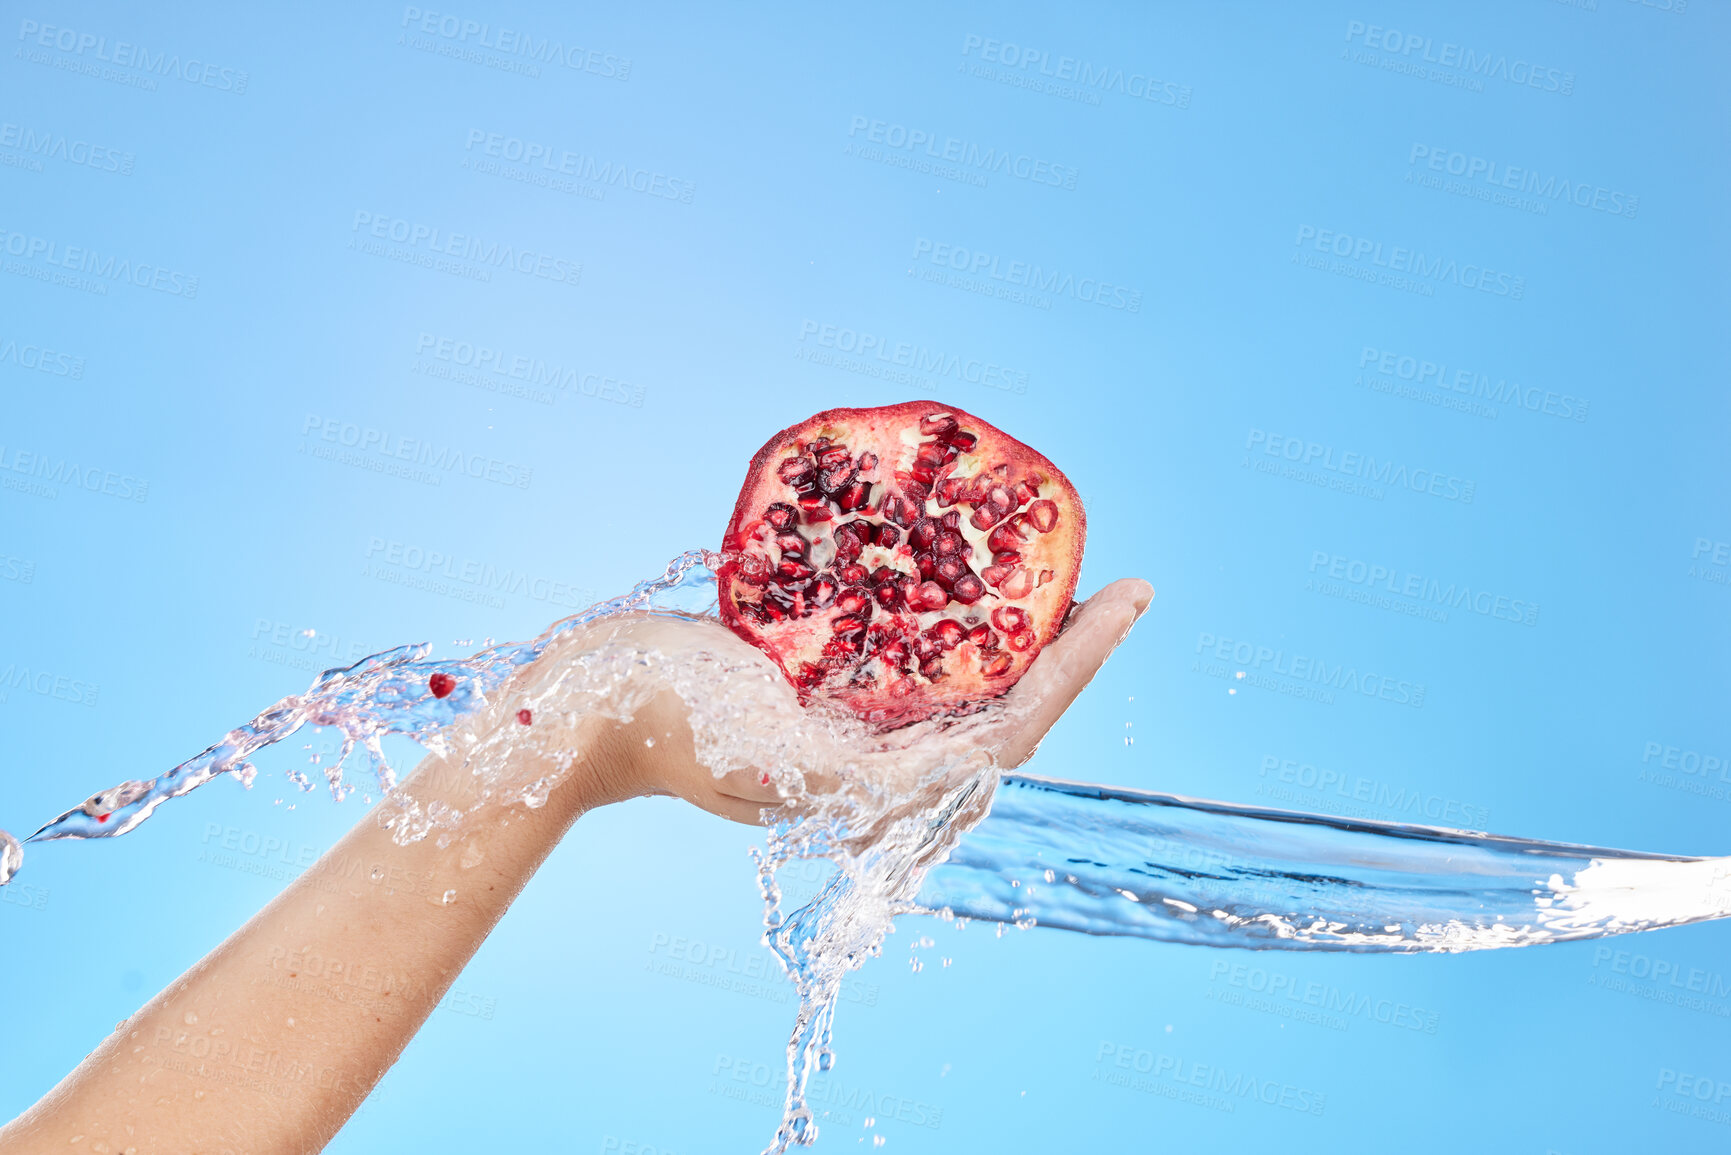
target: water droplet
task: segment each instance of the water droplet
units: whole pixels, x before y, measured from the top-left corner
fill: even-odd
[[[376,882],[384,878],[386,873],[382,865],[377,865],[370,871],[370,878]]]
[[[828,1071],[832,1069],[835,1061],[835,1057],[833,1051],[827,1047],[820,1051],[818,1058],[818,1067],[820,1071]]]
[[[22,865],[22,847],[14,837],[4,830],[0,830],[0,885],[5,885]]]
[[[198,1022],[198,1018],[195,1012],[189,1010],[184,1013],[183,1020],[186,1025],[194,1025]]]
[[[295,1027],[297,1021],[291,1016],[286,1019],[286,1025],[291,1028]]]
[[[655,745],[655,739],[652,737],[647,737],[644,741],[645,748],[653,748]]]
[[[1055,873],[1052,869],[1048,868],[1044,872],[1044,878],[1047,883],[1053,883],[1055,880]]]
[[[875,1116],[866,1116],[863,1122],[863,1127],[869,1129],[875,1126]]]
[[[443,903],[447,905],[454,901],[457,894],[456,889],[447,889],[443,895]]]

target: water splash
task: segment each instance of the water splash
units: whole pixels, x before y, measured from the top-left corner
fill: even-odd
[[[990,815],[927,880],[919,905],[965,917],[1194,944],[1265,949],[1393,953],[1474,951],[1595,938],[1731,916],[1731,858],[1680,857],[1487,835],[1435,827],[1328,817],[1017,775],[1006,776]]]
[[[968,717],[934,719],[886,735],[872,731],[844,710],[799,705],[765,657],[742,648],[713,617],[715,555],[691,550],[627,594],[555,623],[532,641],[489,646],[467,658],[431,659],[429,644],[400,647],[321,674],[304,693],[285,698],[165,775],[111,786],[41,827],[27,842],[113,837],[133,830],[162,805],[226,773],[249,785],[256,774],[250,758],[308,725],[336,728],[343,743],[322,775],[336,799],[350,794],[344,766],[358,752],[386,796],[378,817],[400,844],[430,837],[447,846],[484,807],[515,801],[541,806],[583,753],[578,723],[599,716],[628,722],[658,688],[670,689],[686,702],[698,759],[718,776],[745,769],[764,772],[792,804],[777,810],[757,859],[767,942],[796,986],[800,1003],[788,1047],[784,1116],[766,1155],[813,1143],[819,1132],[805,1094],[811,1075],[833,1064],[832,1031],[842,979],[880,951],[897,915],[919,912],[1219,946],[1376,951],[1471,950],[1622,933],[1731,914],[1731,859],[1671,858],[1392,824],[1356,822],[998,773],[987,737],[1008,708],[997,702]],[[469,775],[466,810],[398,785],[380,744],[391,733],[414,739]],[[785,913],[777,873],[792,862],[822,858],[840,866],[819,895]],[[671,649],[611,629],[630,615],[698,622],[695,645]],[[481,728],[488,701],[533,713],[534,725]],[[20,868],[22,847],[0,831],[0,886]],[[705,628],[729,644],[705,647]],[[303,772],[289,772],[304,790],[315,786]],[[523,765],[556,768],[526,779]]]
[[[0,885],[5,885],[13,876],[22,863],[22,848],[16,839],[6,831],[0,829]]]
[[[964,718],[938,718],[886,735],[873,731],[844,709],[799,705],[767,658],[740,645],[713,616],[717,555],[690,550],[630,593],[557,622],[532,641],[491,646],[467,658],[430,659],[430,644],[402,646],[323,673],[301,694],[286,697],[202,752],[154,779],[127,781],[98,793],[44,825],[25,842],[110,838],[133,831],[159,808],[226,773],[251,786],[255,754],[309,726],[335,728],[343,741],[322,774],[334,798],[349,796],[345,765],[359,753],[386,797],[378,816],[400,844],[428,838],[448,846],[481,808],[510,801],[539,807],[583,754],[578,723],[597,716],[628,722],[659,688],[670,689],[686,702],[698,758],[718,776],[747,768],[762,772],[799,806],[779,813],[757,858],[765,904],[766,939],[798,987],[800,1006],[788,1050],[789,1087],[784,1117],[770,1151],[813,1142],[818,1132],[804,1094],[811,1073],[830,1066],[833,1017],[843,977],[878,953],[896,915],[911,910],[924,875],[986,811],[998,775],[983,741],[970,738],[1005,712],[996,704]],[[407,736],[464,770],[471,786],[465,810],[398,785],[380,743],[389,734]],[[655,645],[610,640],[608,629],[632,614],[696,621],[724,635],[728,644],[664,652]],[[822,894],[784,918],[776,872],[792,861],[815,857],[829,858],[842,868]],[[534,725],[479,729],[489,700],[532,714]],[[907,748],[936,732],[947,734],[949,755],[912,759]],[[0,885],[17,869],[23,852],[15,840],[0,837]],[[555,772],[524,780],[525,765],[556,766]],[[288,772],[304,791],[315,787],[303,772]],[[557,648],[553,661],[528,669]]]
[[[114,837],[133,831],[169,799],[181,797],[226,772],[250,787],[257,771],[249,760],[260,751],[291,736],[307,725],[335,728],[343,739],[334,761],[321,769],[334,798],[344,800],[354,787],[345,780],[346,761],[358,751],[376,777],[380,791],[390,794],[396,778],[379,744],[389,733],[409,737],[436,753],[448,751],[447,730],[461,718],[481,709],[490,693],[562,637],[598,620],[633,611],[663,611],[679,604],[679,595],[714,580],[705,565],[714,555],[691,550],[672,561],[663,575],[639,584],[631,592],[557,622],[532,641],[491,646],[465,659],[428,660],[430,643],[406,645],[365,657],[351,666],[324,670],[304,693],[282,699],[199,754],[151,780],[130,780],[100,792],[37,829],[25,842]],[[456,688],[436,696],[431,683],[443,674]],[[288,774],[304,791],[314,789],[312,781],[299,770]]]

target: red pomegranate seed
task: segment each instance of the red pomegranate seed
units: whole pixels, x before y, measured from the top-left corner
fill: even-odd
[[[531,709],[524,708],[517,711],[516,718],[519,723],[525,726],[531,725],[533,719]]]
[[[991,618],[994,625],[1007,634],[1017,633],[1027,628],[1028,616],[1022,608],[1011,606],[999,606],[992,611]]]
[[[1033,590],[1033,580],[1026,568],[1016,566],[998,587],[1003,595],[1012,599],[1019,599],[1024,597]]]
[[[1026,515],[1040,533],[1049,533],[1056,528],[1059,520],[1059,512],[1056,504],[1048,499],[1042,499],[1031,504],[1026,511]]]
[[[982,664],[982,673],[989,677],[998,677],[1008,673],[1013,663],[1012,657],[1006,653],[1000,653],[994,656],[984,658]]]
[[[1035,636],[1031,631],[1025,630],[1011,634],[1008,638],[1007,644],[1011,649],[1021,652],[1028,650],[1034,644]]]
[[[855,481],[847,485],[836,494],[836,500],[839,508],[846,513],[860,509],[868,503],[871,487],[869,483],[862,481]]]
[[[835,606],[838,610],[848,614],[859,614],[868,607],[868,598],[865,590],[855,587],[850,587],[842,592],[835,600]]]
[[[966,573],[957,579],[953,585],[952,594],[956,601],[966,605],[973,604],[986,594],[985,584],[977,575]]]
[[[931,627],[926,633],[932,637],[945,649],[952,649],[963,640],[967,632],[963,625],[953,619],[942,619]]]
[[[429,689],[435,698],[443,699],[452,693],[456,685],[456,679],[447,673],[439,672],[431,675],[428,681]]]
[[[936,581],[924,581],[905,597],[909,607],[917,611],[929,611],[942,610],[948,601],[948,595]]]
[[[994,554],[1007,551],[1018,551],[1029,539],[1026,529],[1028,515],[1023,513],[1014,515],[998,524],[991,532],[987,540],[987,547]]]
[[[999,521],[1005,515],[988,503],[978,507],[970,518],[970,525],[979,530],[988,530]]]

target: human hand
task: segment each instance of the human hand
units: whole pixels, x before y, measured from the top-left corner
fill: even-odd
[[[769,657],[715,621],[631,614],[604,621],[563,639],[536,664],[543,673],[524,688],[531,696],[548,693],[562,664],[617,647],[646,655],[629,720],[617,722],[600,740],[602,753],[591,761],[592,805],[652,794],[679,796],[710,812],[743,823],[758,824],[765,810],[799,802],[800,796],[848,787],[912,794],[935,767],[991,756],[1004,769],[1029,759],[1046,733],[1120,643],[1154,596],[1147,582],[1131,579],[1114,582],[1072,610],[1062,631],[1011,690],[978,715],[922,722],[885,734],[874,733],[849,716],[801,705],[795,692]],[[791,779],[777,766],[798,767],[797,781]]]

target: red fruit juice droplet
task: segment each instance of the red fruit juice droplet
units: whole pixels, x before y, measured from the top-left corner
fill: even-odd
[[[456,685],[456,681],[451,675],[441,672],[431,675],[428,682],[429,688],[435,697],[442,699],[451,694]]]
[[[527,726],[532,723],[532,711],[526,707],[517,711],[516,718],[520,724]]]

